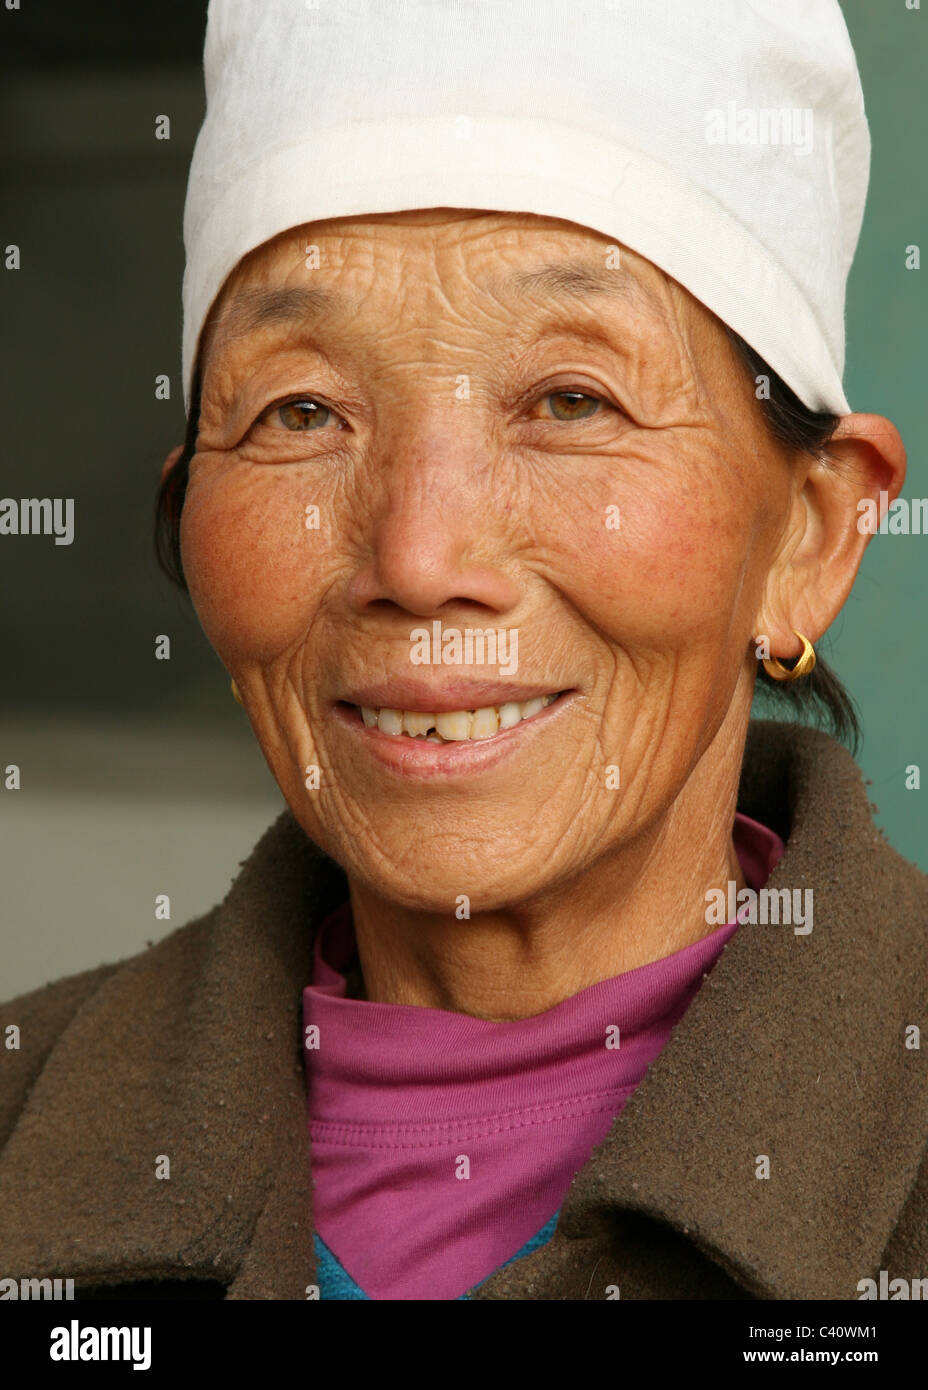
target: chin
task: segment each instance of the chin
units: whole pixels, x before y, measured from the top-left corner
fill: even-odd
[[[452,854],[430,854],[419,849],[414,860],[407,860],[401,865],[368,864],[353,858],[347,870],[362,879],[375,894],[406,909],[451,916],[463,921],[479,913],[512,907],[530,897],[550,879],[550,863],[539,865],[535,873],[527,872],[525,867],[504,862],[463,864],[460,857]]]

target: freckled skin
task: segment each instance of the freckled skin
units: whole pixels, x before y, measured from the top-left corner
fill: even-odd
[[[609,239],[568,222],[534,216],[438,209],[328,221],[285,233],[241,261],[214,308],[206,337],[200,432],[182,520],[182,554],[193,601],[208,638],[237,682],[266,759],[300,825],[348,871],[366,997],[507,1019],[539,1013],[593,983],[671,953],[706,934],[705,890],[742,879],[730,836],[756,666],[753,636],[764,632],[781,660],[799,654],[793,627],[818,640],[846,600],[868,538],[856,531],[857,499],[902,489],[906,456],[893,425],[877,416],[844,417],[827,467],[771,443],[757,402],[719,322],[684,290],[634,252],[622,250],[620,271],[655,293],[664,313],[632,300],[592,296],[582,302],[484,287],[546,259],[605,265]],[[332,705],[355,685],[410,671],[410,629],[436,619],[446,627],[518,628],[520,682],[576,692],[570,705],[512,756],[477,776],[404,783],[359,751],[357,737],[332,718]],[[358,311],[223,339],[223,313],[239,291],[323,284],[358,299]],[[295,395],[327,404],[313,430],[288,430],[272,405]],[[600,400],[587,419],[556,417],[568,388]],[[496,669],[443,668],[438,673],[497,677]],[[305,790],[303,768],[320,766],[320,789]],[[306,505],[320,507],[320,530],[305,529]],[[470,921],[454,916],[458,894],[470,896]],[[319,246],[320,267],[305,268],[306,243]],[[606,788],[607,766],[619,766],[621,789]],[[620,507],[620,529],[606,528],[607,507]],[[455,396],[465,374],[470,398]]]

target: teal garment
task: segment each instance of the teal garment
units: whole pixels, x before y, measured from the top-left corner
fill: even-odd
[[[318,1235],[314,1234],[315,1251],[318,1263],[317,1276],[320,1292],[320,1299],[333,1300],[369,1300],[369,1297],[351,1277]],[[546,1244],[553,1236],[557,1223],[559,1212],[556,1212],[535,1235],[530,1238],[519,1250],[498,1268],[503,1268]],[[461,1295],[459,1301],[469,1299],[469,1293]]]

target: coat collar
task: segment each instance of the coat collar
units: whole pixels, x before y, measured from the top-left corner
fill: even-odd
[[[632,1219],[694,1247],[756,1297],[847,1299],[880,1259],[920,1159],[921,1136],[905,1117],[921,1093],[901,1038],[923,1003],[928,977],[917,933],[924,916],[925,878],[890,848],[874,828],[859,769],[841,745],[813,729],[766,723],[751,726],[738,807],[777,829],[789,842],[768,888],[814,888],[814,931],[798,937],[789,925],[745,926],[733,938],[659,1058],[568,1193],[550,1245],[485,1280],[472,1297],[544,1298],[545,1279],[567,1279],[568,1297],[601,1297],[582,1251],[615,1250],[615,1223]],[[219,1279],[232,1299],[303,1299],[315,1273],[301,1007],[317,925],[348,894],[344,873],[308,840],[287,810],[260,840],[220,906],[114,970],[60,1035],[0,1157],[0,1246],[7,1272],[21,1277],[59,1274],[85,1285],[169,1278]],[[607,1256],[598,1277],[633,1292],[642,1276],[630,1253],[624,1265]],[[770,1157],[770,1179],[754,1176],[760,1154]],[[171,1177],[155,1176],[167,1156]]]
[[[343,873],[304,834],[287,811],[262,836],[220,906],[118,967],[62,1031],[0,1157],[0,1244],[5,1272],[21,1278],[55,1273],[86,1286],[156,1279],[222,1280],[232,1298],[303,1298],[314,1269],[307,1110],[302,1050],[302,989],[309,980],[314,929],[348,892]],[[156,1169],[170,1160],[170,1177],[156,1177]]]
[[[870,805],[858,766],[844,747],[817,730],[767,722],[750,726],[738,808],[778,830],[788,846],[766,887],[814,889],[813,931],[802,937],[785,925],[746,925],[732,938],[664,1050],[568,1192],[555,1233],[567,1261],[571,1251],[622,1248],[614,1229],[628,1212],[628,1258],[599,1268],[596,1287],[570,1296],[602,1298],[607,1284],[654,1291],[653,1270],[642,1270],[639,1251],[666,1250],[668,1261],[679,1260],[681,1238],[736,1281],[751,1296],[769,1299],[856,1299],[858,1281],[877,1268],[923,1158],[924,1132],[910,1117],[925,1111],[926,1081],[903,1045],[905,1026],[920,1015],[928,984],[924,947],[927,879],[892,849],[872,823]],[[540,1267],[539,1253],[493,1275],[474,1296],[525,1298]],[[770,1179],[755,1176],[761,1154],[770,1160]]]

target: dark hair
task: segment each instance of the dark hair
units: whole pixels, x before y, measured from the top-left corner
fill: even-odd
[[[755,388],[759,377],[766,378],[768,394],[759,401],[771,436],[785,447],[828,459],[825,449],[841,417],[831,413],[811,410],[743,339],[726,326],[726,331]],[[807,722],[822,724],[857,754],[862,734],[855,702],[833,671],[817,652],[816,665],[810,674],[794,682],[777,682],[758,664],[758,691],[774,701],[787,705]],[[199,360],[195,367],[183,451],[157,491],[155,514],[155,548],[159,566],[172,582],[188,593],[180,552],[180,519],[187,487],[189,465],[195,453],[198,434],[201,391],[201,368]]]
[[[201,364],[197,359],[192,380],[190,406],[186,421],[183,451],[160,484],[155,503],[155,551],[159,566],[171,581],[185,593],[190,593],[183,570],[180,543],[180,523],[189,477],[189,466],[194,456],[198,437],[201,397]]]

